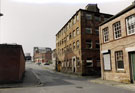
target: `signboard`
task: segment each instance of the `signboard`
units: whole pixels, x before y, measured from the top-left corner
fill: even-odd
[[[104,62],[104,70],[111,70],[111,65],[110,58],[110,54],[103,54]]]

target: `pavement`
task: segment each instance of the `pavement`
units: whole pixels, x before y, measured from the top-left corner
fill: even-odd
[[[9,84],[0,84],[0,88],[2,89],[3,88],[14,88],[27,87],[36,87],[41,85],[39,84],[41,84],[39,79],[37,78],[35,72],[34,74],[33,69],[29,68],[28,67],[25,71],[23,80],[21,81],[23,82]]]
[[[135,84],[123,83],[118,82],[114,81],[106,80],[102,80],[101,78],[98,78],[94,79],[90,79],[87,81],[98,84],[100,84],[104,85],[102,84],[115,87],[120,88],[127,89],[128,90],[135,91]]]

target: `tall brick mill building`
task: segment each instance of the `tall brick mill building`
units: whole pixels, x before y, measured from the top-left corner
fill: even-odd
[[[134,3],[128,7],[112,17],[108,20],[104,22],[100,25],[100,41],[101,59],[102,77],[102,79],[107,80],[112,80],[120,82],[134,82],[135,80],[135,3]]]
[[[81,9],[78,10],[71,18],[61,29],[56,35],[56,55],[57,53],[56,62],[57,70],[62,72],[73,73],[81,75],[87,75],[95,73],[100,73],[100,65],[99,40],[99,32],[98,27],[100,23],[107,19],[111,17],[112,15],[101,13],[100,12],[98,6],[97,8],[97,4],[90,4],[88,5],[87,5],[85,10]]]

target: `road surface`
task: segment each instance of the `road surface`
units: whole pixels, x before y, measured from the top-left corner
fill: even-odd
[[[0,93],[135,93],[135,91],[132,91],[121,88],[119,88],[107,85],[102,84],[98,84],[90,82],[89,83],[89,79],[94,79],[92,78],[86,78],[78,76],[72,75],[64,74],[57,72],[56,72],[52,70],[47,66],[39,66],[32,63],[27,63],[26,67],[32,70],[36,76],[36,77],[40,82],[40,86],[27,87],[13,88],[8,88],[0,89]]]

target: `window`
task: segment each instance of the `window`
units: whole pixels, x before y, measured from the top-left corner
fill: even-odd
[[[85,32],[88,34],[92,34],[92,29],[90,28],[85,28]]]
[[[70,29],[72,27],[73,21],[71,19],[70,25]]]
[[[62,38],[62,43],[63,45],[64,41]]]
[[[63,29],[61,32],[61,35],[63,35]]]
[[[75,49],[75,41],[73,44],[73,49]]]
[[[73,37],[77,36],[76,35],[75,29],[73,32]]]
[[[63,47],[62,49],[62,55],[64,52]]]
[[[61,42],[60,40],[60,44],[61,46]]]
[[[87,58],[86,62],[86,66],[89,67],[93,67],[93,62],[92,58]]]
[[[66,50],[69,51],[69,46],[67,44]]]
[[[64,52],[66,52],[66,47],[64,47]]]
[[[77,35],[79,35],[79,27],[77,27],[76,30]]]
[[[74,25],[76,22],[76,17],[74,17],[73,22]]]
[[[69,24],[67,24],[67,29],[69,29]]]
[[[109,32],[108,27],[107,27],[103,29],[103,38],[104,42],[110,41],[109,40]]]
[[[86,47],[87,49],[91,49],[92,47],[92,41],[90,40],[86,40]]]
[[[70,43],[69,48],[72,49],[72,45]]]
[[[79,15],[78,13],[76,20],[77,18],[77,22],[79,19]]]
[[[96,34],[99,34],[99,29],[95,29]]]
[[[79,39],[76,43],[77,48],[79,48]]]
[[[127,33],[128,35],[135,34],[135,15],[133,15],[126,18]]]
[[[95,21],[99,21],[98,22],[102,20],[100,19],[102,18],[95,16]]]
[[[70,32],[69,37],[70,40],[72,38],[72,34]]]
[[[117,22],[113,25],[114,33],[114,38],[117,39],[121,37],[121,26],[120,22],[121,21]]]
[[[86,18],[87,20],[91,20],[92,19],[92,15],[90,14],[86,14]]]
[[[66,43],[66,36],[64,39],[64,43]]]
[[[96,48],[99,49],[100,48],[99,41],[96,41]]]
[[[67,34],[67,42],[69,40],[69,36]]]
[[[116,53],[115,51],[115,56],[117,68],[117,70],[123,70],[124,68],[123,55],[123,51],[117,51]]]

